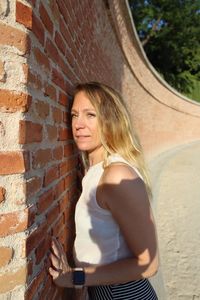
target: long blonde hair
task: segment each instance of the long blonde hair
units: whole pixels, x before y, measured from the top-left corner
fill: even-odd
[[[107,157],[111,154],[116,153],[120,155],[132,165],[138,169],[142,176],[144,180],[148,192],[151,196],[151,191],[149,179],[144,161],[144,159],[141,145],[137,136],[133,129],[130,116],[127,109],[126,105],[122,97],[117,91],[110,87],[104,84],[96,82],[88,82],[86,83],[81,83],[76,86],[74,96],[79,92],[83,91],[90,101],[96,110],[100,133],[102,144],[105,150],[105,155],[104,166],[107,166]],[[83,163],[87,169],[89,163],[88,160],[87,153],[82,153],[83,157]]]

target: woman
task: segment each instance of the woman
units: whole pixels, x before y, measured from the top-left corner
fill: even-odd
[[[157,272],[158,264],[158,256],[155,227],[149,201],[150,189],[143,162],[141,148],[135,137],[127,110],[122,98],[115,90],[103,84],[92,82],[84,84],[79,84],[76,88],[71,112],[73,137],[78,149],[82,152],[86,173],[83,179],[83,188],[81,196],[77,204],[75,213],[76,235],[74,247],[74,257],[77,268],[73,269],[69,266],[64,252],[60,244],[56,240],[52,242],[52,252],[51,256],[52,266],[49,270],[57,286],[82,288],[84,286],[88,287],[89,300],[124,299],[153,300],[157,299],[155,292],[147,278],[152,276]]]

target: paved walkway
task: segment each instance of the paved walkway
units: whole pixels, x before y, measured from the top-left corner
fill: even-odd
[[[179,148],[174,149],[159,156],[151,162],[150,167],[152,175],[154,198],[154,207],[158,231],[161,261],[161,272],[155,277],[154,282],[157,287],[160,300],[195,300],[200,299],[200,141],[191,144],[185,145]],[[165,283],[166,297],[165,297],[162,283],[163,279]]]

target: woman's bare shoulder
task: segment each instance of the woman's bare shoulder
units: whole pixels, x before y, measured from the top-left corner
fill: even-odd
[[[105,168],[104,173],[102,177],[102,183],[113,184],[118,184],[123,180],[129,180],[139,178],[139,177],[136,171],[132,167],[127,164],[123,163],[113,163],[111,164]]]

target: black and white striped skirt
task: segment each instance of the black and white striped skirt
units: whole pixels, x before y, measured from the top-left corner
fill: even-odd
[[[90,287],[88,288],[89,300],[158,300],[157,296],[152,286],[148,280],[149,279],[143,279],[141,280],[133,281],[122,284],[109,285],[103,286],[98,286]]]

